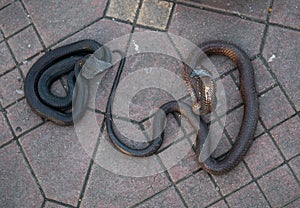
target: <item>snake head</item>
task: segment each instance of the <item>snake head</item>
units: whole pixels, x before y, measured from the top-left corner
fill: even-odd
[[[212,78],[212,76],[211,72],[207,71],[209,70],[203,69],[199,66],[191,72],[190,77],[195,78],[208,77]]]

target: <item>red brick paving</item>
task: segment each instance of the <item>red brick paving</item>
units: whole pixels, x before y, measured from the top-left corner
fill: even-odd
[[[181,0],[169,2],[132,1],[134,5],[112,0],[108,6],[106,0],[94,0],[90,2],[72,1],[59,2],[52,1],[42,2],[35,0],[1,0],[0,5],[0,110],[0,123],[1,127],[0,140],[0,182],[1,186],[0,203],[6,207],[41,207],[45,199],[44,207],[60,208],[65,207],[248,207],[299,207],[300,188],[299,159],[300,152],[298,138],[300,101],[299,86],[299,49],[298,44],[300,36],[299,19],[299,0],[282,2],[278,0],[253,2],[225,1],[217,3],[213,1]],[[190,150],[185,157],[167,172],[145,177],[126,177],[112,173],[91,162],[92,153],[96,145],[96,141],[86,140],[88,155],[84,150],[72,127],[60,127],[48,122],[42,125],[42,120],[31,111],[23,97],[23,77],[32,65],[49,47],[53,48],[86,38],[94,39],[116,49],[125,49],[129,36],[116,43],[110,41],[134,31],[140,32],[159,29],[166,30],[198,44],[208,40],[222,39],[233,42],[245,50],[253,59],[257,89],[260,94],[260,120],[255,136],[258,136],[243,162],[234,170],[223,176],[211,176],[200,169],[194,151]],[[235,107],[242,103],[235,81],[239,86],[238,74],[231,62],[221,57],[210,58],[220,75],[227,94],[228,110],[232,109],[228,115],[225,127],[231,140],[236,138],[242,117],[242,107]],[[181,76],[182,66],[178,61],[162,56],[145,54],[129,57],[122,75],[122,79],[140,68],[154,66],[163,67]],[[152,89],[147,92],[139,92],[133,99],[129,110],[134,119],[141,120],[149,115],[150,110],[171,99],[170,95]],[[106,104],[118,67],[116,66],[103,75],[97,92],[96,107],[104,113]],[[189,145],[194,139],[193,130],[186,124],[180,130],[174,120],[171,120],[165,133],[168,138],[163,147],[173,142],[175,137],[190,138]],[[225,133],[214,155],[220,155],[231,146]],[[175,47],[170,47],[168,37],[152,47],[162,47],[173,54]],[[102,124],[104,116],[97,114],[99,129]],[[185,48],[175,43],[176,48],[185,55]],[[151,132],[151,124],[147,121],[142,124]],[[58,93],[62,92],[62,86],[58,85],[53,90]],[[153,35],[146,40],[150,43],[157,41]],[[135,45],[131,41],[129,51],[134,53]],[[272,9],[268,9],[272,2]],[[174,10],[170,9],[174,3]]]

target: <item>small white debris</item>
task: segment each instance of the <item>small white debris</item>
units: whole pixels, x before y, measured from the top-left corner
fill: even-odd
[[[28,62],[26,59],[24,62],[23,60],[23,64],[26,64],[24,65],[28,64]]]
[[[274,61],[274,60],[276,57],[274,53],[268,60],[268,64],[269,63],[273,61]]]
[[[133,42],[136,52],[140,53],[138,52],[140,52],[139,49],[139,45],[137,44],[136,43],[133,39]]]
[[[16,92],[16,93],[20,95],[24,95],[24,91],[22,90],[17,89]]]
[[[28,44],[27,47],[30,48],[31,48],[31,44]]]
[[[115,18],[112,18],[112,21],[115,21]]]

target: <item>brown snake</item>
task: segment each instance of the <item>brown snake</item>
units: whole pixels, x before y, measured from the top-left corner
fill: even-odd
[[[211,41],[203,44],[199,46],[207,56],[218,55],[222,55],[228,58],[236,64],[239,72],[240,85],[240,92],[243,100],[244,108],[244,113],[242,123],[237,137],[232,147],[225,157],[219,160],[212,158],[211,156],[207,158],[201,158],[201,151],[205,144],[205,139],[199,136],[201,133],[199,129],[195,129],[198,133],[196,141],[196,153],[197,153],[200,166],[209,173],[217,175],[226,173],[236,167],[246,154],[252,143],[258,120],[258,100],[255,85],[254,72],[252,64],[246,53],[240,48],[234,44],[222,41]],[[184,77],[187,87],[192,99],[192,110],[199,115],[208,113],[212,111],[215,105],[214,95],[215,97],[215,85],[214,85],[211,77],[202,75],[205,73],[198,74],[201,75],[196,80],[192,80],[187,73],[185,68],[185,77]],[[206,131],[203,127],[202,131]],[[196,84],[191,82],[196,81]]]

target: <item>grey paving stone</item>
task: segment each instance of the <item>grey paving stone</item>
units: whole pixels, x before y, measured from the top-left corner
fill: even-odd
[[[12,139],[13,139],[13,137],[12,133],[4,116],[3,113],[0,113],[0,124],[1,128],[0,139],[0,146],[9,141]]]
[[[289,26],[300,29],[300,16],[299,12],[300,2],[299,0],[289,0],[285,1],[274,1],[274,3],[272,9],[272,14],[270,20],[270,22],[274,23],[278,23],[284,25]]]
[[[207,174],[203,171],[200,171],[200,172],[179,183],[177,186],[183,197],[189,206],[194,207],[204,207],[216,201],[220,198],[220,196],[214,185]]]
[[[202,6],[215,9],[221,10],[227,12],[233,13],[239,15],[241,18],[244,15],[256,18],[263,19],[263,21],[266,17],[268,12],[268,8],[270,3],[270,0],[263,1],[259,1],[259,2],[251,0],[247,0],[242,2],[238,0],[227,0],[223,1],[213,0],[214,1],[208,0],[177,0],[180,2],[189,3],[193,5]]]
[[[51,123],[46,123],[46,124],[38,128],[21,138],[20,141],[28,158],[29,162],[38,178],[45,193],[46,197],[72,205],[76,206],[78,201],[90,160],[89,157],[82,147],[80,142],[77,137],[73,127],[60,127]]]
[[[263,208],[270,207],[255,183],[252,183],[250,184],[226,198],[230,207],[234,208],[245,207],[254,207],[258,208],[265,207]]]
[[[0,43],[0,52],[1,54],[0,59],[0,63],[4,63],[0,65],[0,74],[2,74],[13,68],[15,65],[15,63],[9,50],[5,42],[1,42],[3,43]]]
[[[20,63],[32,56],[43,50],[43,48],[33,28],[34,27],[30,27],[23,30],[12,37],[8,40],[8,42],[16,58],[16,60]]]
[[[269,136],[265,134],[256,139],[252,145],[250,149],[245,158],[245,161],[253,175],[256,177],[260,176],[270,170],[276,167],[282,163],[284,161],[276,147]]]
[[[250,174],[246,168],[246,166],[241,162],[235,169],[228,173],[223,175],[217,176],[213,176],[221,191],[223,195],[226,195],[230,193],[244,185],[251,181],[252,179]]]
[[[147,201],[136,207],[139,207],[137,208],[155,207],[176,207],[181,208],[185,207],[180,198],[176,192],[174,187],[172,187],[159,194]]]
[[[0,100],[3,107],[5,107],[10,104],[16,101],[24,96],[23,89],[23,80],[20,74],[17,69],[14,70],[8,73],[1,77],[0,78]]]
[[[21,29],[30,24],[30,21],[20,2],[16,1],[4,9],[0,11],[0,27],[2,30],[5,36],[7,37],[11,35]]]
[[[17,207],[31,208],[32,207],[40,207],[43,202],[43,198],[27,165],[16,143],[14,142],[0,150],[0,158],[1,156],[0,165],[0,184],[1,188],[0,195],[0,200],[1,206],[10,208]]]
[[[111,206],[116,207],[126,207],[131,206],[147,198],[165,188],[170,184],[167,178],[164,174],[159,174],[154,176],[142,177],[127,177],[115,174],[108,171],[95,164],[92,169],[90,179],[89,179],[84,197],[82,200],[82,207],[98,207],[100,206],[107,207]]]
[[[14,131],[17,136],[29,129],[34,127],[39,124],[42,123],[42,119],[40,117],[33,113],[33,112],[27,104],[25,100],[26,99],[24,99],[6,109],[7,111],[7,116],[11,124]]]
[[[211,12],[197,9],[180,5],[177,5],[174,13],[169,32],[179,36],[183,38],[186,38],[196,44],[199,44],[209,40],[224,40],[232,42],[239,46],[247,52],[250,56],[255,54],[259,52],[260,43],[262,34],[264,29],[264,25],[257,23],[245,20],[239,18]],[[178,50],[183,51],[182,47]]]
[[[299,136],[300,138],[299,131],[299,125],[300,121],[299,117],[295,116],[282,124],[271,131],[272,136],[274,137],[275,141],[283,153],[285,157],[287,160],[296,155],[300,154],[300,145]]]
[[[290,170],[286,165],[284,165],[262,177],[258,182],[263,191],[266,196],[272,207],[279,207],[294,199],[299,196],[300,187]]]
[[[269,30],[265,46],[263,51],[263,55],[266,60],[269,61],[271,57],[275,57],[269,64],[272,70],[276,75],[279,81],[283,86],[288,95],[295,105],[298,111],[300,109],[300,90],[299,92],[300,84],[300,76],[299,65],[300,61],[298,57],[300,56],[300,52],[298,48],[298,44],[300,40],[299,32],[292,31],[280,28],[270,27]]]
[[[286,119],[294,113],[294,110],[292,109],[283,93],[281,91],[279,87],[275,87],[275,88],[262,95],[259,99],[260,109],[260,115],[263,121],[267,128],[270,128],[278,123],[283,120]]]
[[[68,0],[68,1],[59,2],[54,0],[43,2],[36,0],[24,0],[26,7],[30,14],[41,36],[47,47],[53,44],[59,40],[75,32],[94,21],[103,16],[103,12],[106,6],[106,0],[97,1],[79,1],[81,0],[72,1]]]

